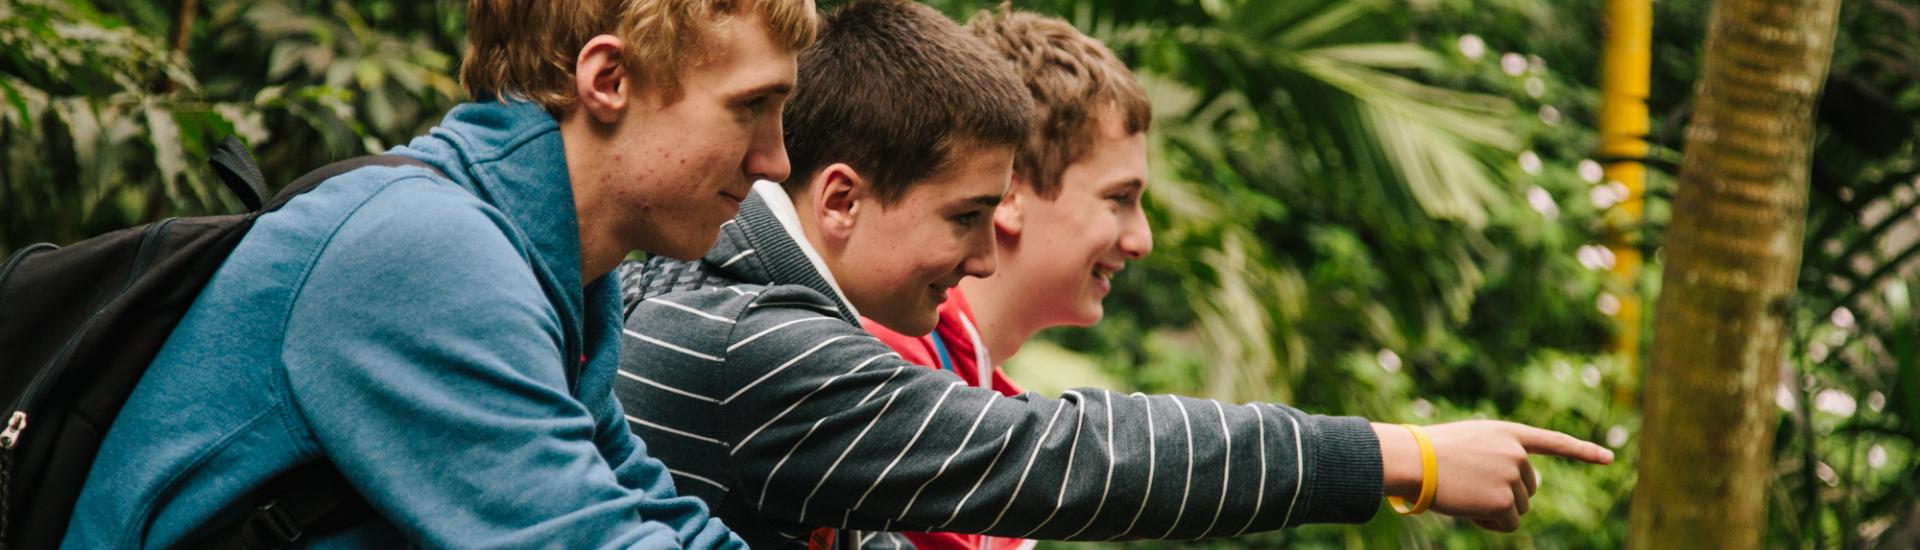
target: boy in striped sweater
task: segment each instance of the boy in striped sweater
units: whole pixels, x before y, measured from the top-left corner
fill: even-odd
[[[784,186],[762,181],[702,261],[655,260],[626,266],[621,279],[630,312],[617,391],[634,429],[669,468],[681,493],[699,497],[755,547],[911,547],[901,531],[943,531],[1058,540],[1219,537],[1315,522],[1361,522],[1372,516],[1383,494],[1411,496],[1421,488],[1420,452],[1382,436],[1363,418],[1317,416],[1274,404],[1233,405],[1207,400],[1078,389],[1054,398],[1030,394],[1009,397],[905,360],[859,326],[860,313],[903,334],[924,334],[935,326],[937,308],[962,279],[994,272],[994,208],[1007,192],[1016,152],[1032,133],[1031,102],[1007,60],[930,8],[899,1],[855,2],[825,17],[817,43],[801,54],[798,86],[785,111],[793,177]],[[1564,435],[1499,422],[1432,426],[1431,453],[1441,468],[1434,508],[1453,515],[1516,521],[1532,482],[1525,455],[1532,450],[1604,463],[1607,451]]]

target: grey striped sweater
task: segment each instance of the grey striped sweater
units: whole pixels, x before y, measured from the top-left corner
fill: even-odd
[[[954,531],[1040,539],[1095,540],[1136,538],[1185,539],[1229,536],[1314,522],[1363,522],[1372,516],[1382,495],[1378,444],[1364,418],[1317,416],[1274,404],[1235,405],[1176,396],[1127,394],[1083,387],[1054,398],[1029,393],[1011,398],[967,385],[952,374],[907,363],[860,327],[855,316],[756,192],[724,227],[718,244],[699,262],[656,259],[622,266],[620,274],[628,312],[616,393],[650,454],[668,465],[679,493],[698,497],[754,548],[802,547],[814,527],[838,527],[843,546],[884,548],[908,545],[887,531]]]

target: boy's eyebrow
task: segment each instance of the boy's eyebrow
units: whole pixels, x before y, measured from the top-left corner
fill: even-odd
[[[990,208],[996,207],[1002,202],[1003,194],[996,194],[994,195],[982,195],[969,198],[962,202],[964,202]]]
[[[1126,189],[1130,190],[1144,188],[1145,182],[1139,178],[1128,178],[1128,179],[1117,181],[1110,184],[1110,188],[1121,189]]]
[[[775,82],[761,85],[733,95],[734,98],[744,98],[765,95],[790,95],[793,88],[793,84],[788,82]]]

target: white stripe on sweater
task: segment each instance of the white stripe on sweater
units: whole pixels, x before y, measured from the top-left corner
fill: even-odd
[[[889,353],[874,356],[858,364],[846,372],[828,379],[806,395],[797,400],[779,413],[759,426],[741,440],[734,450],[742,447],[766,429],[783,418],[816,394],[843,377],[862,369],[877,360],[893,354]]]
[[[631,415],[624,415],[627,420],[633,423],[663,432],[681,436],[708,443],[719,445],[725,447],[727,443],[718,439],[712,438],[673,428],[640,419]]]
[[[1106,454],[1108,461],[1108,465],[1100,499],[1086,523],[1079,530],[1063,538],[1067,540],[1074,540],[1092,526],[1097,520],[1103,510],[1111,489],[1113,474],[1116,464],[1116,458],[1114,444],[1113,404],[1111,398],[1112,393],[1102,391],[1101,395],[1107,415],[1106,424],[1107,429],[1106,444]]]
[[[900,462],[908,451],[916,444],[932,421],[938,415],[939,410],[954,388],[965,386],[965,382],[954,382],[949,384],[940,397],[928,412],[922,423],[909,440],[900,450],[895,457],[882,471],[870,486],[855,503],[851,509],[858,509],[862,507],[864,502],[884,479]]]
[[[1078,439],[1084,422],[1085,410],[1084,404],[1085,396],[1077,391],[1065,391],[1062,396],[1071,394],[1079,399],[1075,401],[1082,404],[1076,408],[1075,428],[1069,443],[1069,450],[1063,475],[1053,510],[1038,524],[1032,529],[1018,538],[1030,538],[1054,518],[1064,503],[1064,496],[1071,484],[1071,477],[1075,454],[1077,453]]]
[[[689,356],[713,362],[723,362],[722,358],[699,352],[654,338],[634,331],[630,329],[623,329],[623,333],[645,342]]]
[[[684,471],[670,468],[668,470],[674,477],[683,477],[707,483],[716,487],[724,491],[730,491],[730,488],[722,484],[711,479]]]
[[[747,256],[755,253],[755,249],[749,249],[744,251],[740,252],[721,263],[718,267],[723,269],[728,267]]]
[[[1143,399],[1149,433],[1147,440],[1149,444],[1149,455],[1147,463],[1147,479],[1145,484],[1146,490],[1141,499],[1140,507],[1126,528],[1106,540],[1115,540],[1126,534],[1131,533],[1146,509],[1152,494],[1154,473],[1157,468],[1156,448],[1157,434],[1153,423],[1151,397],[1136,393],[1132,393],[1128,398],[1139,397]]]
[[[1203,538],[1210,536],[1224,510],[1224,504],[1227,499],[1229,483],[1231,476],[1232,454],[1232,436],[1225,415],[1224,409],[1219,401],[1213,401],[1213,405],[1220,416],[1220,422],[1225,440],[1223,458],[1223,477],[1219,500],[1213,517],[1201,536]]]
[[[1057,421],[1059,414],[1066,408],[1067,402],[1063,400],[1057,407],[1041,435],[1036,441],[1033,451],[1016,484],[1005,505],[992,523],[982,530],[984,532],[993,530],[1001,522],[1015,500],[1017,500],[1027,478],[1040,453],[1044,449],[1046,441]]]
[[[643,301],[645,303],[653,303],[662,305],[707,319],[732,324],[736,322],[732,319],[710,313],[685,305],[655,297],[657,298],[649,298]]]
[[[711,403],[719,403],[718,399],[697,394],[689,391],[676,388],[661,383],[638,375],[625,370],[617,370],[618,375],[672,393],[691,398]]]
[[[1264,416],[1259,406],[1248,407],[1256,414],[1256,424],[1258,428],[1258,445],[1260,463],[1258,485],[1256,493],[1256,503],[1252,513],[1249,517],[1247,522],[1240,530],[1236,531],[1235,536],[1245,533],[1259,515],[1264,502],[1264,492],[1266,480],[1267,461],[1265,452],[1264,433]]]
[[[943,530],[957,519],[957,515],[989,476],[993,468],[1006,450],[1018,425],[1009,425],[1007,432],[1000,439],[1001,443],[993,458],[989,462],[987,467],[983,470],[981,475],[970,489],[956,505],[948,520],[934,530]]]
[[[930,483],[941,477],[958,454],[964,449],[975,433],[988,412],[992,407],[996,400],[992,399],[987,399],[981,411],[976,417],[963,439],[951,454],[942,462],[941,466],[934,475],[925,480],[902,509],[902,515],[908,514],[920,495]]]
[[[804,522],[811,502],[845,459],[858,445],[886,413],[905,388],[893,390],[881,409],[843,450],[817,482],[813,489],[802,502],[798,518]]]
[[[1288,505],[1288,511],[1280,527],[1284,528],[1291,525],[1291,518],[1301,490],[1304,483],[1304,463],[1306,459],[1301,443],[1299,422],[1290,415],[1286,415],[1293,428],[1293,434],[1296,447],[1295,455],[1297,468],[1296,477],[1295,491]]]
[[[842,335],[825,340],[793,358],[742,387],[731,395],[721,401],[721,405],[726,405],[741,395],[821,349],[838,341],[854,335]]]
[[[1191,491],[1193,464],[1194,466],[1194,452],[1193,431],[1189,415],[1182,401],[1177,398],[1171,398],[1179,409],[1181,413],[1187,443],[1186,478],[1182,485],[1183,493],[1175,518],[1167,531],[1158,538],[1167,538],[1171,536],[1184,516]]]
[[[804,322],[826,320],[839,320],[831,317],[809,317],[785,322],[761,331],[746,338],[738,341],[728,347],[727,351],[732,352],[745,345],[771,333],[785,328],[792,325]]]
[[[765,511],[765,500],[774,478],[791,457],[819,427],[828,419],[823,417],[815,422],[775,465],[768,473],[763,485],[763,490],[754,508]]]
[[[902,366],[895,366],[886,379],[884,379],[858,401],[854,406],[858,406],[863,405],[879,392],[884,390],[885,386],[905,370]]]

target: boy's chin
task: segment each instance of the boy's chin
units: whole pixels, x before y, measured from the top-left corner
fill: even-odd
[[[1102,303],[1096,300],[1089,304],[1083,304],[1078,307],[1073,308],[1070,318],[1065,320],[1063,324],[1071,326],[1090,326],[1099,322],[1104,316],[1104,309]]]
[[[924,336],[932,332],[938,321],[937,309],[929,309],[923,312],[919,311],[897,316],[888,316],[893,318],[883,318],[869,315],[868,318],[891,330],[904,335],[916,337]]]

